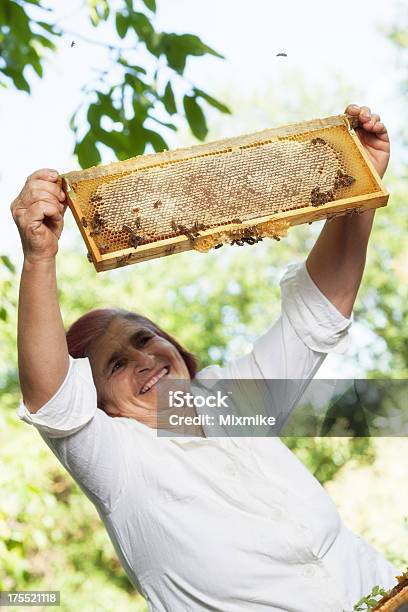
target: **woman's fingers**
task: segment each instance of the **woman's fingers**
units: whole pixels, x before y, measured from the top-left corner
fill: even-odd
[[[41,179],[43,180],[56,182],[58,180],[59,176],[58,172],[56,170],[52,169],[44,168],[45,169],[40,169],[34,172],[30,175],[28,177],[26,182],[28,183],[30,181],[36,179]]]
[[[24,221],[22,229],[29,226],[33,229],[36,229],[42,225],[45,219],[58,223],[62,221],[63,215],[60,209],[59,205],[45,201],[41,201],[35,203],[28,209],[24,218]]]
[[[377,136],[382,134],[386,134],[387,130],[383,122],[381,121],[381,117],[376,113],[372,113],[370,108],[366,106],[360,106],[353,104],[349,104],[345,110],[345,113],[349,115],[349,116],[358,117],[360,123],[362,128],[367,131],[375,133]]]
[[[27,197],[32,201],[36,201],[36,195],[39,191],[48,193],[54,195],[62,203],[65,199],[65,193],[61,188],[59,184],[44,180],[38,179],[33,179],[28,182],[24,191],[24,196]]]

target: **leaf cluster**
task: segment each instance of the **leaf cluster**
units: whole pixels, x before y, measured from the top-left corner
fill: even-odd
[[[188,83],[183,77],[188,58],[210,54],[220,58],[224,57],[203,42],[197,35],[156,31],[152,18],[156,10],[156,2],[149,0],[144,2],[148,12],[142,12],[140,2],[135,10],[132,1],[127,0],[112,13],[107,2],[92,2],[91,21],[96,28],[102,19],[112,21],[119,39],[130,43],[130,47],[110,48],[113,66],[122,68],[122,74],[115,84],[105,87],[108,80],[107,74],[103,74],[98,91],[85,89],[87,112],[88,131],[77,139],[75,150],[81,166],[95,165],[101,161],[100,144],[110,148],[120,160],[145,152],[147,145],[157,152],[168,148],[162,130],[178,130],[173,117],[184,116],[197,139],[204,140],[208,132],[206,117],[200,100],[224,113],[229,113],[229,108],[206,92]],[[156,68],[152,71],[135,62],[133,51],[142,45]],[[82,120],[78,108],[71,120],[71,126],[77,133]]]
[[[0,4],[0,85],[7,86],[11,81],[17,89],[30,93],[30,86],[27,75],[27,68],[31,67],[39,77],[43,77],[43,63],[48,51],[54,52],[56,48],[56,38],[62,34],[49,22],[49,11],[42,6],[40,0],[24,0],[20,2],[13,0],[3,0]],[[34,10],[36,17],[30,16],[29,11],[30,5]]]
[[[371,592],[368,596],[361,598],[355,605],[353,609],[355,612],[359,612],[364,611],[371,612],[372,609],[376,607],[380,598],[385,595],[386,595],[386,591],[382,588],[377,585],[373,587]]]

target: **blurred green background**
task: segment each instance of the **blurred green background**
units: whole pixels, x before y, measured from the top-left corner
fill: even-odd
[[[71,118],[72,147],[82,167],[112,158],[193,143],[193,138],[204,140],[339,112],[361,92],[345,78],[333,75],[329,86],[308,87],[308,80],[295,70],[285,73],[280,90],[266,85],[262,94],[217,86],[217,91],[193,83],[184,73],[187,58],[196,57],[194,69],[198,75],[204,54],[218,58],[224,49],[215,50],[195,34],[161,32],[155,25],[155,0],[141,2],[89,0],[80,4],[78,20],[87,20],[99,46],[105,46],[116,71],[108,77],[102,71],[96,86],[85,85],[81,106]],[[62,610],[145,610],[144,601],[133,592],[94,509],[33,430],[15,417],[19,394],[15,346],[20,255],[5,251],[0,260],[0,396],[0,590],[55,589],[62,591]],[[63,316],[67,326],[87,310],[108,305],[138,311],[150,317],[199,356],[201,365],[224,362],[248,350],[252,341],[274,321],[280,309],[278,281],[287,263],[304,260],[322,225],[294,228],[280,244],[271,241],[243,249],[227,247],[210,254],[187,253],[97,275],[84,256],[84,248],[68,216],[65,244],[58,257],[59,288]],[[378,211],[365,276],[355,311],[355,341],[349,358],[340,358],[325,373],[340,371],[347,377],[406,378],[408,373],[408,280],[407,211],[408,137],[406,112],[397,119],[401,127],[393,140],[395,156],[384,180],[391,194],[389,208]],[[371,542],[401,569],[407,564],[408,536],[408,442],[404,439],[329,439],[299,438],[286,441],[329,491],[348,525]],[[5,0],[0,7],[0,85],[29,92],[33,82],[46,81],[45,66],[68,35],[76,45],[87,36],[67,33],[53,13],[52,2]],[[407,102],[408,13],[405,7],[399,4],[394,22],[380,33],[395,50],[395,61],[401,76],[396,96]],[[135,60],[132,53],[140,44],[144,52]]]

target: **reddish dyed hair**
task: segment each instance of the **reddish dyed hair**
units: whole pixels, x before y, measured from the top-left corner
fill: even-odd
[[[191,378],[195,377],[198,367],[198,362],[197,358],[178,343],[175,339],[160,328],[148,318],[138,314],[122,309],[105,308],[93,310],[80,317],[77,321],[72,324],[66,333],[67,342],[69,354],[74,358],[81,358],[86,357],[87,350],[92,342],[102,336],[111,322],[116,318],[121,318],[133,321],[148,328],[164,339],[171,343],[177,350],[183,359],[188,370]]]

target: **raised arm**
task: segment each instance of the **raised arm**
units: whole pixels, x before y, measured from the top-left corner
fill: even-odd
[[[359,215],[345,216],[326,223],[316,243],[310,253],[306,265],[311,278],[322,292],[344,316],[350,317],[365,267],[368,240],[371,232],[375,211],[368,211]],[[390,153],[390,145],[387,131],[378,114],[371,113],[370,108],[363,106],[349,105],[345,112],[350,115],[358,117],[361,125],[357,130],[358,135],[381,179],[387,167]]]
[[[10,207],[20,234],[24,256],[20,287],[18,318],[18,353],[20,384],[25,403],[29,411],[34,413],[51,398],[61,385],[67,374],[69,365],[69,358],[64,329],[58,301],[57,290],[55,257],[58,250],[58,241],[62,232],[65,196],[58,181],[58,174],[55,170],[41,169],[29,176],[22,190]]]

